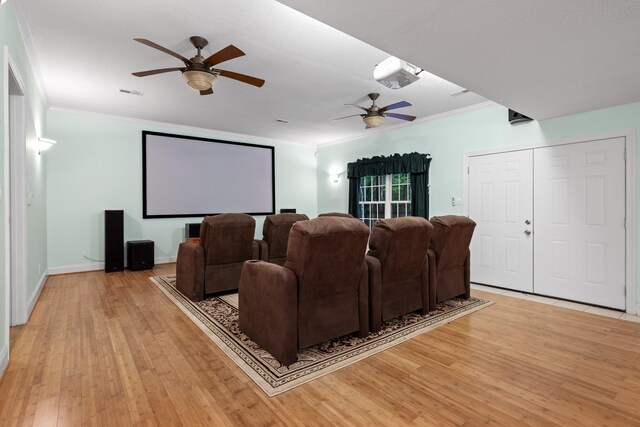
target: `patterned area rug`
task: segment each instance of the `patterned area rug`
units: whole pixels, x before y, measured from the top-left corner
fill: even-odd
[[[230,294],[211,298],[195,303],[184,297],[175,287],[175,275],[153,277],[151,280],[256,383],[268,396],[274,396],[403,342],[412,337],[492,304],[490,301],[472,297],[468,300],[456,299],[439,304],[436,311],[424,316],[414,313],[383,323],[382,331],[361,338],[351,335],[328,341],[300,351],[298,355],[298,361],[291,365],[285,367],[240,331],[238,325],[238,301],[237,294]]]

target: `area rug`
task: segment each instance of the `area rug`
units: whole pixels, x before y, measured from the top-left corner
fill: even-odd
[[[389,348],[415,336],[492,304],[490,301],[472,297],[468,300],[462,299],[454,299],[438,305],[436,311],[424,316],[414,313],[384,323],[380,332],[370,334],[364,338],[359,338],[355,335],[346,336],[316,345],[298,352],[298,361],[288,366],[283,366],[266,351],[253,342],[238,329],[238,302],[237,293],[214,297],[195,303],[186,298],[175,287],[175,275],[154,277],[150,279],[223,351],[269,396],[274,396]]]

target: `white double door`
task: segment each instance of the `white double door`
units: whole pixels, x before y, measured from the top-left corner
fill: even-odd
[[[604,140],[470,157],[469,162],[469,215],[477,224],[471,247],[471,281],[480,283],[625,310],[625,138]]]

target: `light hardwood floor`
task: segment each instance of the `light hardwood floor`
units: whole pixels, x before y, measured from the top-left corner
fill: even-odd
[[[11,329],[11,361],[0,385],[0,423],[7,425],[115,425],[405,425],[561,425],[565,426],[640,425],[640,324],[507,297],[474,291],[475,295],[492,299],[496,304],[271,399],[265,395],[191,321],[148,280],[147,276],[174,273],[174,264],[157,266],[153,271],[113,273],[92,272],[50,277],[27,325]]]

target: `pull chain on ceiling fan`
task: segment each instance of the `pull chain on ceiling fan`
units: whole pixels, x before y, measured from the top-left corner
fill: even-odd
[[[387,112],[391,110],[410,106],[413,105],[406,101],[402,101],[379,108],[375,103],[379,96],[379,93],[371,93],[367,95],[372,101],[372,105],[368,108],[355,104],[344,104],[366,111],[366,114],[356,114],[333,119],[332,121],[353,117],[360,116],[365,124],[365,128],[370,128],[380,126],[384,121],[386,116],[407,121],[412,121],[417,118],[414,116]]]
[[[230,45],[206,58],[202,57],[201,50],[208,45],[208,41],[204,38],[199,36],[191,36],[190,41],[197,50],[196,55],[189,59],[173,51],[146,39],[138,38],[133,39],[138,42],[163,52],[176,58],[184,63],[186,67],[175,67],[150,70],[132,73],[134,76],[141,77],[176,71],[180,71],[183,78],[189,86],[199,91],[201,95],[208,95],[213,93],[213,87],[216,83],[219,76],[232,79],[258,87],[263,87],[265,80],[239,73],[216,68],[214,66],[223,62],[245,55],[245,53],[234,45]]]

